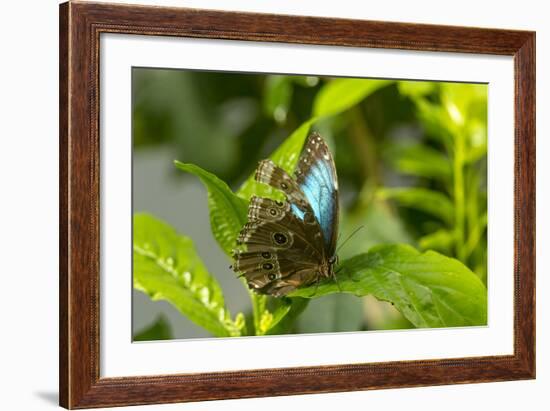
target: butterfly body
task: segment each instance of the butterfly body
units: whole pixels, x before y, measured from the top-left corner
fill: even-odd
[[[324,141],[318,134],[314,133],[309,136],[295,172],[295,178],[269,160],[261,161],[256,171],[255,180],[273,187],[285,194],[286,201],[282,202],[254,196],[249,203],[248,220],[237,239],[237,244],[245,246],[246,250],[236,250],[234,254],[235,263],[232,268],[245,277],[248,285],[258,293],[279,296],[285,295],[297,288],[317,282],[323,278],[335,278],[334,267],[337,261],[336,252],[336,236],[338,228],[338,190],[335,166],[330,151]]]

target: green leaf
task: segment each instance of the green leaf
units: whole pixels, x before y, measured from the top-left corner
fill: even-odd
[[[307,307],[310,301],[309,299],[296,297],[297,298],[288,298],[286,297],[279,300],[283,300],[282,304],[276,308],[273,313],[273,320],[270,327],[265,334],[270,335],[278,335],[292,333],[297,319]]]
[[[481,120],[486,123],[487,111],[487,84],[457,83],[440,83],[441,91],[442,103],[458,125],[468,122],[472,119]]]
[[[287,298],[282,298],[278,299],[271,299],[272,307],[268,310],[264,304],[263,312],[260,317],[259,324],[256,328],[256,335],[264,335],[268,333],[270,329],[274,327],[288,314],[290,310],[292,305],[292,301]]]
[[[399,81],[397,84],[400,94],[405,95],[409,97],[414,100],[421,98],[433,92],[436,88],[438,83],[430,81]]]
[[[456,126],[442,105],[433,103],[425,99],[420,98],[415,100],[416,104],[418,118],[420,119],[427,134],[431,138],[444,144],[448,152],[452,152],[454,138],[455,138],[458,131]]]
[[[239,335],[240,331],[231,320],[229,311],[225,307],[224,298],[220,285],[208,272],[198,255],[190,238],[179,235],[167,224],[147,214],[135,214],[134,219],[133,264],[133,276],[134,288],[147,294],[153,301],[166,300],[191,320],[216,336],[224,336]]]
[[[305,122],[292,133],[274,152],[269,158],[276,164],[289,173],[292,173],[298,161],[301,151],[309,132],[311,125],[317,120],[314,118]],[[252,195],[279,199],[281,194],[274,189],[264,184],[259,183],[255,181],[253,172],[243,184],[237,192],[237,195],[243,199],[248,201]]]
[[[266,77],[263,100],[264,112],[278,123],[284,123],[286,120],[293,93],[292,78],[288,76],[278,75],[271,75]]]
[[[168,340],[173,339],[173,336],[171,328],[165,316],[161,314],[153,323],[141,330],[137,331],[133,338],[134,341],[145,341],[164,340]]]
[[[385,155],[394,168],[400,172],[406,174],[437,179],[441,181],[448,182],[451,180],[452,174],[451,164],[448,158],[439,151],[423,145],[414,145],[408,146],[400,145],[396,145],[386,150]]]
[[[336,115],[351,108],[379,89],[394,82],[390,80],[361,79],[343,78],[339,78],[331,81],[320,90],[315,99],[313,107],[313,113],[315,117]]]
[[[452,202],[446,195],[441,192],[423,188],[409,187],[405,188],[386,188],[378,190],[377,194],[378,198],[394,200],[402,206],[413,208],[423,211],[439,218],[451,226],[454,216],[454,207]]]
[[[186,164],[175,161],[176,168],[193,174],[199,178],[208,190],[208,202],[210,217],[211,230],[220,247],[224,250],[227,255],[231,255],[235,245],[235,241],[240,231],[246,222],[248,205],[246,201],[233,193],[227,184],[214,175],[193,164]]]
[[[373,248],[367,253],[356,256],[342,263],[338,277],[339,286],[344,292],[362,296],[370,294],[381,300],[391,302],[416,327],[443,327],[485,325],[487,321],[487,291],[480,279],[461,262],[432,251],[420,253],[409,245],[382,245]],[[296,290],[289,296],[294,297],[298,296],[308,298],[315,294],[315,298],[339,292],[339,288],[332,279],[327,279],[316,285]]]
[[[232,256],[232,252],[236,245],[236,239],[240,231],[245,224],[247,219],[247,215],[248,201],[238,196],[231,191],[227,184],[214,175],[192,164],[184,164],[177,161],[174,163],[179,169],[193,174],[200,178],[208,191],[208,204],[210,216],[211,231],[220,246],[228,256]],[[259,332],[264,311],[265,301],[266,297],[258,295],[247,287],[253,308],[254,326],[254,332],[257,334]],[[241,325],[244,327],[245,321],[236,323],[235,328],[243,332]],[[252,191],[250,195],[255,194]]]
[[[275,299],[276,305],[272,310],[272,317],[269,326],[265,331],[267,332],[272,328],[276,326],[290,311],[292,307],[292,300],[287,298],[282,298],[278,299]]]
[[[452,232],[445,229],[441,229],[434,232],[424,236],[419,239],[419,245],[422,250],[428,250],[430,249],[442,252],[446,254],[449,254],[454,243],[454,237]]]

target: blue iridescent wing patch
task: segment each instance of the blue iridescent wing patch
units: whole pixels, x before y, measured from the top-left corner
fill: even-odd
[[[334,161],[326,143],[316,132],[309,136],[299,161],[295,176],[297,182],[313,211],[322,231],[326,252],[328,256],[334,255],[338,228],[338,185]],[[294,205],[293,210],[297,216],[302,218],[300,209]]]

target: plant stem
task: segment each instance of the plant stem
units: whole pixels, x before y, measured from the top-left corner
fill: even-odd
[[[266,309],[266,303],[267,297],[262,295],[258,295],[251,290],[249,290],[249,294],[251,299],[252,305],[253,314],[254,330],[254,335],[260,335],[260,329],[261,331],[260,322],[263,314]]]
[[[248,292],[251,303],[252,308],[253,326],[253,335],[259,335],[261,317],[264,312],[266,308],[267,297],[263,295],[259,295],[249,288],[245,281],[243,279],[243,284]]]
[[[460,134],[455,140],[455,146],[453,163],[454,177],[454,190],[455,212],[455,228],[456,254],[458,258],[465,263],[464,258],[464,249],[465,235],[464,231],[465,227],[465,205],[464,182],[464,136]]]
[[[475,250],[480,241],[484,231],[487,225],[488,219],[487,213],[486,213],[479,217],[476,225],[471,229],[469,237],[465,245],[465,257],[468,258]]]

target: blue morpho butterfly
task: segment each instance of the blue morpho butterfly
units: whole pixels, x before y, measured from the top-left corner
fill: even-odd
[[[334,266],[337,262],[336,249],[338,226],[338,184],[333,158],[325,142],[318,133],[312,133],[307,140],[296,169],[294,179],[285,171],[270,160],[264,160],[259,163],[255,176],[257,181],[271,186],[283,192],[286,198],[285,203],[255,196],[251,198],[248,210],[248,221],[238,236],[237,244],[246,246],[246,250],[236,250],[233,255],[235,262],[232,268],[244,276],[249,287],[259,293],[277,297],[285,295],[299,287],[315,283],[324,278],[335,278]]]

